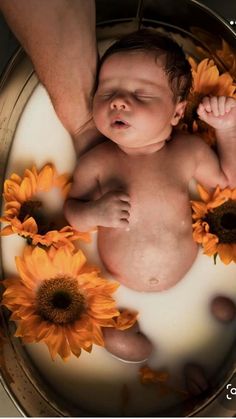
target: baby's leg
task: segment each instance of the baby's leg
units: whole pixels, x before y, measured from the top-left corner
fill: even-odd
[[[150,355],[153,348],[151,343],[145,335],[140,332],[137,323],[134,326],[128,329],[123,331],[112,328],[104,328],[103,332],[105,343],[105,347],[110,353],[114,355],[118,358],[124,361],[131,362],[141,362],[146,360]]]

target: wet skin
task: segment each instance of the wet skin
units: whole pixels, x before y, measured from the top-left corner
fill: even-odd
[[[101,258],[107,269],[124,285],[138,291],[154,292],[168,289],[177,283],[190,268],[197,255],[197,247],[192,238],[192,224],[189,197],[189,182],[193,177],[206,186],[213,187],[218,184],[223,188],[227,183],[216,155],[200,138],[189,134],[177,133],[173,129],[183,115],[186,103],[174,100],[172,91],[163,68],[162,58],[156,59],[151,53],[117,53],[106,60],[100,72],[98,88],[94,98],[93,115],[96,126],[106,141],[82,156],[74,173],[74,179],[69,199],[65,207],[65,214],[69,222],[78,229],[84,231],[98,226],[98,247]],[[111,333],[106,333],[106,344],[110,351],[116,355],[131,361],[133,356],[139,361],[150,354],[150,341],[144,336],[130,330],[122,344],[122,351],[118,351],[116,337]],[[201,109],[201,114],[207,113],[211,115],[209,100]],[[216,114],[211,119],[215,120]]]

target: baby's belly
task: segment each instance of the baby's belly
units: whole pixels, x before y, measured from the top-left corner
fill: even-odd
[[[120,229],[104,228],[100,228],[98,234],[98,248],[100,256],[106,268],[119,282],[128,287],[135,290],[148,292],[165,290],[173,286],[182,279],[185,274],[191,267],[196,257],[198,248],[192,237],[192,229],[190,228],[186,231],[166,231],[154,236],[144,231],[125,231]]]

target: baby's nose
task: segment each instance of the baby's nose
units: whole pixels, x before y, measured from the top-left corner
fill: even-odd
[[[124,110],[126,110],[128,107],[128,103],[126,99],[123,97],[121,96],[117,96],[113,98],[111,102],[111,109]]]

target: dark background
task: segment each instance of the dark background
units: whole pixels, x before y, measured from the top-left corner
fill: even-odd
[[[226,20],[229,22],[232,21],[236,23],[236,0],[198,0],[199,3],[203,4],[211,9],[220,15]],[[236,32],[236,25],[234,28]]]
[[[18,46],[18,43],[9,29],[2,15],[0,13],[0,75],[1,75],[8,62],[10,58],[16,50]],[[232,25],[232,28],[236,31],[236,0],[198,0],[198,2],[208,7],[221,16],[225,20]]]

